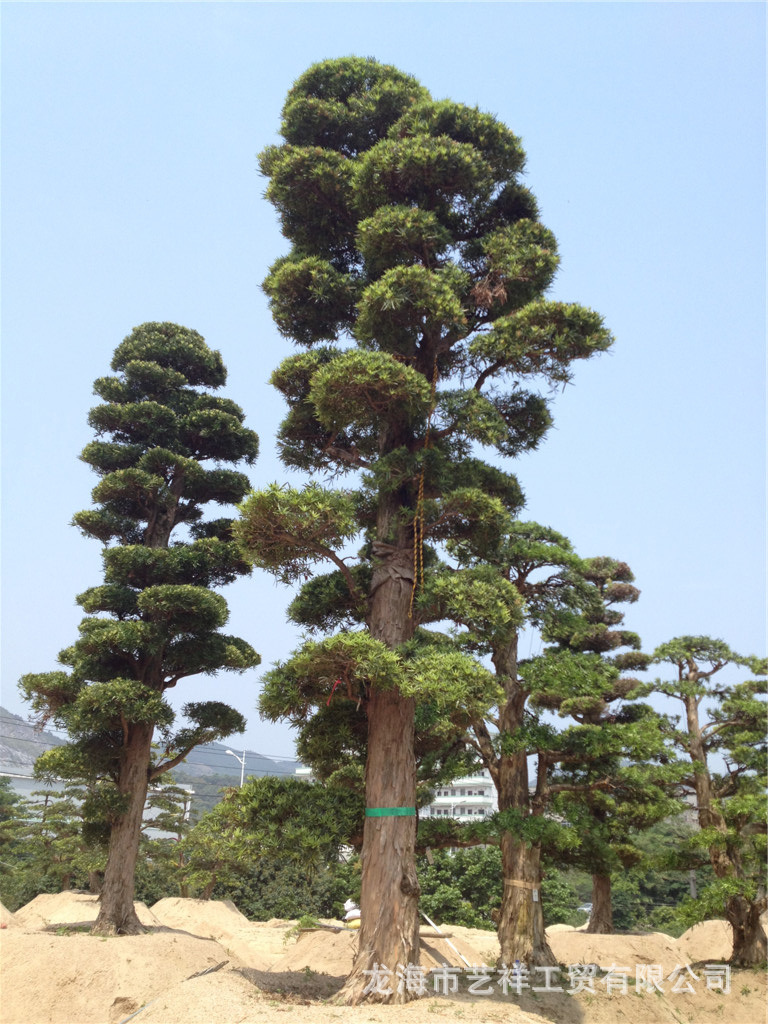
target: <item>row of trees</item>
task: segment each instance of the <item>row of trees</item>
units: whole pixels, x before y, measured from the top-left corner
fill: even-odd
[[[170,785],[152,796],[154,813],[145,817],[136,876],[135,898],[149,905],[170,895],[231,900],[252,920],[340,917],[345,899],[360,899],[360,861],[343,842],[343,831],[360,841],[360,799],[354,811],[348,795],[337,815],[333,790],[289,780],[251,779],[241,790],[228,789],[216,809],[193,824],[186,815],[190,795]],[[82,792],[68,785],[62,793],[46,789],[24,799],[14,794],[7,779],[0,780],[0,900],[13,911],[42,893],[87,887],[98,893],[107,851],[92,828],[83,828]],[[498,846],[488,845],[453,851],[435,850],[417,858],[421,891],[420,906],[435,921],[495,931],[502,891],[501,854]],[[622,871],[615,881],[614,919],[621,930],[651,928],[680,933],[690,922],[680,905],[689,887],[688,872],[665,870],[671,840],[678,849],[681,836],[693,832],[689,824],[674,822],[650,828],[643,837],[645,858],[628,873]],[[590,874],[567,866],[559,868],[547,856],[541,894],[544,923],[584,924],[587,915],[575,908],[590,895]],[[289,840],[291,856],[285,857],[283,840]],[[700,883],[708,872],[697,871]]]
[[[104,542],[104,582],[77,598],[86,612],[78,640],[60,656],[68,671],[26,676],[21,685],[39,719],[67,728],[74,742],[41,758],[41,776],[72,778],[88,783],[87,818],[108,823],[110,838],[97,934],[139,932],[133,907],[133,883],[147,786],[181,762],[194,745],[243,729],[242,716],[217,700],[184,708],[190,724],[175,731],[165,695],[180,679],[221,669],[243,671],[259,661],[248,643],[222,633],[227,605],[214,590],[257,565],[289,584],[302,582],[289,616],[314,636],[266,677],[260,708],[267,718],[287,718],[299,728],[299,752],[336,796],[345,791],[359,799],[362,856],[360,953],[342,996],[350,1003],[381,997],[363,992],[372,964],[418,963],[417,811],[431,787],[479,761],[491,771],[501,811],[484,831],[459,833],[447,822],[418,837],[431,847],[499,842],[504,880],[499,922],[503,958],[550,964],[540,900],[542,850],[575,848],[595,868],[596,923],[608,918],[606,879],[617,863],[631,859],[631,831],[670,813],[670,786],[686,782],[670,758],[665,720],[642,701],[648,688],[628,673],[647,668],[638,637],[622,628],[621,605],[637,598],[629,567],[611,558],[581,559],[560,534],[517,519],[524,500],[516,478],[479,457],[480,450],[509,458],[538,446],[551,423],[550,392],[570,380],[575,363],[606,350],[613,342],[598,313],[545,297],[559,265],[555,237],[539,221],[536,199],[521,182],[524,158],[519,140],[491,115],[448,101],[434,101],[415,79],[373,60],[324,61],[304,74],[290,92],[283,111],[282,143],[262,153],[268,193],[291,245],[264,282],[278,329],[305,350],[283,361],[271,378],[290,408],[278,436],[286,467],[345,480],[347,487],[273,485],[247,496],[249,484],[230,467],[254,461],[257,437],[244,426],[242,409],[213,393],[226,379],[221,357],[194,332],[170,324],[147,324],[135,330],[115,352],[113,375],[95,382],[103,403],[90,413],[98,437],[82,456],[103,478],[93,492],[96,507],[74,518],[86,534]],[[722,696],[716,728],[696,731],[692,716],[707,692],[708,681],[728,662],[750,664],[690,637],[655,656],[687,667],[673,696],[685,695],[691,778],[740,947],[766,955],[755,913],[763,896],[744,885],[750,863],[722,804],[749,817],[751,843],[760,838],[753,819],[761,796],[752,751],[764,716],[761,683]],[[708,753],[723,745],[736,758],[728,767],[732,788],[703,768]],[[542,656],[519,659],[519,635],[524,627],[541,630]],[[240,503],[240,517],[203,520],[205,505]],[[751,802],[733,801],[753,785]]]

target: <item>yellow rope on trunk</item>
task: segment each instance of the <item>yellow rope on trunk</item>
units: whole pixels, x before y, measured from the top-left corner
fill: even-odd
[[[412,618],[416,592],[419,585],[423,590],[424,582],[424,495],[425,467],[422,463],[419,482],[413,528],[413,572],[414,576],[409,609],[409,618]],[[437,354],[435,355],[430,398],[430,409],[426,429],[423,451],[426,452],[430,444],[431,425],[436,403],[435,399],[438,374]]]

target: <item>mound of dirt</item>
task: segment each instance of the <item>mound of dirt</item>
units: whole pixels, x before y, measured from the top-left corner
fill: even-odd
[[[283,937],[292,922],[280,923],[277,927],[250,922],[231,901],[210,901],[176,898],[166,898],[153,905],[152,912],[164,926],[191,934],[215,939],[250,968],[261,971],[268,970],[274,957],[284,951]]]
[[[289,939],[283,954],[272,963],[271,971],[299,971],[308,968],[314,972],[336,976],[346,976],[350,971],[358,945],[357,941],[359,933],[355,931],[341,931],[337,933],[325,930],[301,932],[295,942]],[[499,949],[495,933],[481,930],[452,926],[437,933],[432,927],[420,930],[420,966],[427,971],[445,965],[463,968],[467,965],[478,966],[495,962],[498,957]]]
[[[426,997],[403,1006],[340,1007],[332,1002],[351,966],[359,932],[315,930],[283,943],[283,937],[294,922],[249,923],[232,904],[177,900],[161,901],[162,922],[144,935],[104,939],[85,934],[30,930],[30,925],[53,917],[82,918],[85,906],[81,893],[37,899],[13,916],[14,924],[0,932],[3,997],[0,1024],[125,1024],[138,1013],[135,1024],[280,1024],[359,1024],[360,1019],[378,1024],[421,1024],[432,1016],[461,1017],[468,1024],[559,1024],[678,1024],[682,1021],[711,1024],[761,1024],[765,1019],[765,976],[755,971],[732,971],[730,993],[709,989],[700,970],[693,991],[672,992],[672,983],[664,978],[664,993],[636,991],[631,983],[626,994],[608,991],[604,979],[595,978],[593,991],[505,994],[495,982],[489,995],[436,991],[430,978]],[[550,942],[561,962],[628,968],[633,980],[637,964],[662,964],[665,975],[688,960],[683,947],[663,934],[592,936],[573,930],[550,930]],[[473,965],[490,964],[499,956],[495,933],[445,925],[450,941]],[[458,966],[461,961],[443,938],[423,928],[424,968],[438,962]],[[703,944],[707,933],[715,938],[698,959],[721,963],[717,934],[724,922],[708,922],[716,927],[697,926],[690,934]],[[207,936],[213,929],[222,935],[218,941]],[[203,935],[189,934],[196,927]]]
[[[567,965],[593,963],[604,969],[615,967],[628,967],[634,977],[635,965],[652,964],[662,964],[665,976],[686,961],[676,941],[663,933],[652,933],[640,935],[597,935],[574,931],[567,932],[560,931],[549,935],[550,945],[558,961]]]
[[[3,1024],[47,1024],[51,1022],[93,1024],[116,1024],[148,1002],[198,972],[214,967],[227,959],[220,945],[210,940],[179,934],[160,933],[104,939],[85,934],[63,935],[14,932],[2,933]]]
[[[67,891],[54,894],[41,894],[15,913],[16,920],[27,930],[44,930],[50,926],[88,927],[97,919],[99,909],[97,896],[89,894]],[[138,902],[134,904],[139,920],[144,927],[158,927],[161,923],[143,903]]]
[[[203,935],[218,939],[223,936],[230,936],[250,926],[250,922],[237,908],[234,903],[228,900],[208,900],[173,898],[164,898],[153,905],[151,909],[158,921],[168,927],[186,931],[198,936]]]
[[[730,957],[733,946],[733,933],[730,924],[724,920],[709,920],[695,925],[687,930],[678,940],[678,945],[683,952],[688,962],[695,963],[711,958],[716,962],[722,962]]]
[[[314,930],[300,933],[295,941],[289,939],[281,954],[274,959],[269,969],[273,972],[301,971],[307,968],[315,972],[336,976],[345,976],[350,972],[357,947],[358,931],[344,931],[336,933],[324,930]]]
[[[19,925],[13,913],[8,910],[1,902],[0,905],[0,927],[6,928],[11,927],[18,927]]]

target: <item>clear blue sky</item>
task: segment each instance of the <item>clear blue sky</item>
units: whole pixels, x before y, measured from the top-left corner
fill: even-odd
[[[68,525],[73,512],[87,506],[95,477],[76,457],[91,435],[86,423],[93,379],[107,372],[113,349],[136,324],[165,319],[197,329],[222,353],[229,370],[228,393],[244,407],[264,452],[251,474],[255,486],[287,476],[275,456],[274,434],[285,409],[266,379],[292,348],[274,330],[260,285],[268,266],[286,247],[256,168],[256,153],[275,140],[283,98],[296,77],[317,60],[349,54],[372,56],[417,76],[436,98],[449,97],[493,112],[521,136],[528,154],[527,182],[539,199],[543,221],[558,237],[563,260],[553,295],[599,309],[617,338],[613,353],[579,367],[574,384],[555,402],[556,425],[541,449],[515,463],[532,517],[567,534],[582,555],[608,554],[630,562],[643,594],[626,619],[649,648],[680,633],[713,633],[745,653],[765,653],[765,406],[765,6],[761,3],[243,3],[7,3],[3,5],[3,705],[25,715],[15,684],[23,672],[56,669],[56,652],[73,641],[81,615],[73,596],[100,581],[100,548]],[[288,654],[299,638],[283,619],[289,593],[262,574],[225,589],[232,612],[230,627],[260,650],[265,667]],[[294,750],[290,731],[257,719],[258,672],[180,685],[177,704],[210,696],[235,704],[249,719],[248,732],[231,743],[282,756]]]

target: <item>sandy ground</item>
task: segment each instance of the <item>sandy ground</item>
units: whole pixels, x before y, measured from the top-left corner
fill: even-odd
[[[148,930],[145,936],[102,939],[86,933],[96,914],[95,898],[81,894],[42,895],[14,914],[0,909],[0,1024],[159,1024],[351,1024],[358,1021],[394,1024],[421,1024],[434,1018],[483,1024],[753,1024],[766,1023],[766,980],[762,972],[731,971],[729,992],[723,992],[715,970],[707,982],[705,963],[721,963],[729,953],[728,925],[719,921],[704,922],[676,940],[662,934],[593,936],[560,925],[549,930],[550,943],[562,965],[589,964],[617,972],[607,978],[599,969],[580,992],[570,992],[567,970],[551,982],[565,991],[504,993],[498,972],[489,970],[486,980],[479,980],[481,964],[494,964],[499,952],[494,933],[444,925],[445,939],[426,927],[422,932],[422,965],[427,995],[402,1007],[369,1004],[351,1009],[334,1003],[355,954],[358,936],[354,931],[315,930],[289,936],[293,921],[250,923],[231,902],[164,899],[150,909],[138,904],[140,917]],[[659,979],[660,990],[643,991],[634,983],[638,966]],[[464,968],[462,957],[476,969],[474,978],[465,977],[450,991],[456,972],[439,972],[442,965]],[[624,993],[619,968],[628,969],[631,982]],[[470,981],[491,994],[467,993]],[[690,964],[692,973],[669,974]],[[530,985],[544,986],[544,977],[531,979]]]

